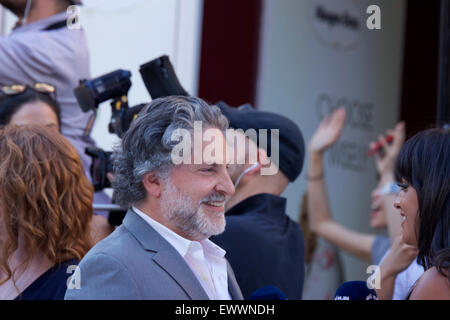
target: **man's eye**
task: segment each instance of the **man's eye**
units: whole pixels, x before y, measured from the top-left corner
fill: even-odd
[[[203,168],[199,170],[202,172],[212,172],[215,170],[212,168]]]

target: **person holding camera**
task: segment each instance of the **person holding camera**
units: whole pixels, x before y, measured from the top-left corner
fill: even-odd
[[[82,112],[72,90],[78,85],[80,79],[90,78],[90,68],[89,53],[85,33],[82,27],[69,28],[72,17],[66,13],[70,6],[83,4],[80,0],[0,0],[0,5],[11,11],[19,19],[11,34],[0,38],[0,86],[10,86],[16,84],[21,84],[31,86],[36,83],[47,83],[55,87],[57,93],[55,97],[61,108],[60,131],[73,145],[81,158],[86,175],[92,181],[89,169],[92,160],[85,152],[86,147],[94,147],[95,143],[90,134],[94,119],[94,112]],[[94,197],[96,203],[111,203],[110,198],[103,192],[95,192]],[[107,212],[95,210],[95,214],[103,217],[105,223],[107,223]]]
[[[66,8],[75,4],[81,4],[80,0],[0,0],[0,4],[12,12],[19,20],[11,34],[0,38],[0,85],[22,84],[31,85],[37,82],[43,82],[51,84],[56,88],[57,94],[56,99],[61,107],[61,132],[76,148],[86,169],[90,166],[89,158],[84,152],[86,147],[95,144],[89,137],[90,129],[88,125],[92,113],[83,113],[78,104],[73,92],[80,79],[90,78],[90,68],[88,47],[83,28],[68,29]]]

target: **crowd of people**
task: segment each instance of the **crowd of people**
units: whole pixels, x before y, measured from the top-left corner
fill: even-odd
[[[104,213],[93,211],[93,202],[111,202],[105,194],[94,192],[89,173],[89,160],[84,151],[86,147],[96,145],[90,137],[92,115],[81,111],[72,92],[81,78],[89,78],[89,58],[83,29],[66,29],[66,7],[81,2],[68,0],[0,0],[0,4],[15,14],[19,21],[11,35],[0,38],[0,209],[0,299],[68,299],[192,299],[235,300],[252,298],[252,293],[265,286],[275,286],[290,300],[302,299],[305,276],[305,245],[302,230],[286,213],[286,199],[282,195],[286,188],[300,176],[306,156],[308,160],[306,208],[310,230],[338,248],[366,261],[380,266],[381,287],[375,287],[379,299],[450,299],[450,129],[437,128],[421,131],[405,142],[405,124],[401,122],[369,145],[382,144],[375,160],[380,181],[373,191],[370,221],[371,227],[385,229],[386,235],[361,233],[334,221],[327,195],[323,160],[325,151],[340,139],[346,116],[344,109],[337,109],[322,120],[306,147],[301,131],[295,123],[284,116],[247,107],[233,108],[222,102],[212,105],[197,97],[173,96],[152,100],[135,118],[114,152],[114,171],[109,175],[114,191],[114,202],[128,210],[122,224],[115,228],[110,225]],[[269,138],[250,134],[259,130],[269,134]],[[196,136],[198,122],[202,124],[200,141]],[[173,161],[182,151],[183,163]]]

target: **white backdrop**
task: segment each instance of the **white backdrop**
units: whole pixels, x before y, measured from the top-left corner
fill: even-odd
[[[142,81],[139,71],[140,65],[164,54],[168,55],[184,88],[193,95],[197,94],[201,32],[203,0],[84,0],[81,9],[80,21],[86,32],[91,56],[91,74],[93,78],[120,68],[132,71],[132,86],[129,93],[130,106],[151,100]],[[109,102],[100,105],[97,119],[92,134],[100,147],[109,150],[118,139],[115,135],[110,134],[107,129],[111,114]],[[14,16],[0,9],[0,35],[10,31],[16,20]]]
[[[261,109],[279,112],[294,120],[300,126],[307,144],[323,115],[341,105],[346,106],[348,119],[342,136],[337,146],[327,153],[325,160],[327,185],[333,215],[337,221],[356,230],[369,232],[370,192],[376,184],[376,175],[373,161],[366,157],[368,142],[386,129],[394,126],[397,121],[400,99],[405,1],[375,0],[288,0],[278,1],[266,0],[261,41],[261,52],[257,104]],[[284,192],[288,199],[288,213],[297,221],[302,196],[306,189],[305,171],[309,164],[305,163],[302,175]],[[365,280],[367,265],[348,255],[342,255],[346,280]],[[366,20],[369,16],[366,12],[367,6],[377,4],[381,9],[381,30],[367,30]]]

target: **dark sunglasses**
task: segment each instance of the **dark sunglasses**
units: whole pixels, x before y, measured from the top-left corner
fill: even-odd
[[[19,95],[24,93],[29,89],[30,89],[39,93],[45,94],[50,96],[51,97],[56,100],[56,87],[47,83],[39,82],[38,82],[31,85],[17,84],[2,86],[0,88],[0,93],[6,96],[12,96]]]

